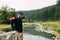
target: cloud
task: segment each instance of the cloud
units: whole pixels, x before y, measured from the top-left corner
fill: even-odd
[[[17,10],[29,10],[38,9],[48,6],[56,4],[56,1],[58,0],[0,0],[0,6],[4,5],[8,5],[8,6],[16,9]]]

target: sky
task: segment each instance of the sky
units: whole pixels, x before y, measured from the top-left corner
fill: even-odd
[[[55,5],[57,2],[57,0],[0,0],[0,7],[3,5],[8,5],[8,7],[15,8],[17,12],[19,10],[25,10],[23,11],[27,10],[31,10],[40,9],[48,6]]]

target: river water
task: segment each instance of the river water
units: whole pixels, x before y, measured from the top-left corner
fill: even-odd
[[[28,34],[26,33],[24,33],[23,36],[23,40],[50,40],[50,39],[40,36]]]

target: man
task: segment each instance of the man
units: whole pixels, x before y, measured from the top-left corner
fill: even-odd
[[[21,38],[23,37],[23,33],[22,35],[23,30],[22,27],[23,29],[22,24],[22,19],[26,17],[23,17],[23,13],[19,12],[17,17],[16,20],[16,28],[18,40],[23,40]]]
[[[13,17],[10,18],[11,22],[12,29],[16,31],[17,31],[17,40],[23,40],[23,33],[22,35],[23,30],[22,27],[23,29],[22,24],[22,19],[26,17],[23,17],[23,13],[19,12],[17,16],[17,18]]]

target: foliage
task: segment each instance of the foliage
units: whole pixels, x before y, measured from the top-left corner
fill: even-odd
[[[60,0],[58,0],[56,6],[55,17],[56,19],[60,20]]]
[[[2,6],[0,10],[0,24],[7,24],[11,22],[9,20],[12,15],[16,16],[14,15],[16,15],[15,10],[14,8],[8,8],[8,6]]]

